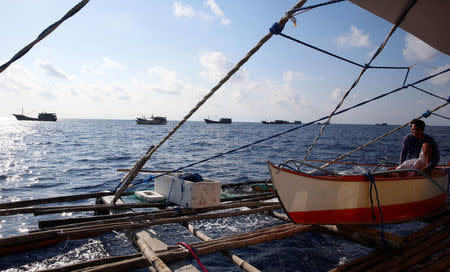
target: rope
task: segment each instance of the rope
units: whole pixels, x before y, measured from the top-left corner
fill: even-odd
[[[9,61],[0,66],[0,73],[1,73],[14,62],[19,59],[27,53],[32,47],[43,39],[56,29],[56,28],[66,20],[74,15],[86,5],[89,1],[90,0],[83,0],[76,5],[70,10],[59,20],[48,27],[43,31],[41,33],[34,41],[30,43],[13,56]]]
[[[449,100],[442,97],[429,92],[415,86],[411,86],[414,88],[418,90],[428,94],[432,96],[436,97],[445,101]]]
[[[362,68],[383,69],[402,69],[409,70],[409,67],[397,66],[377,66],[363,65],[350,60],[332,53],[323,49],[317,47],[287,35],[280,33],[278,33],[279,35],[283,37],[301,44],[305,46],[331,56],[349,63],[359,67]],[[273,33],[276,34],[278,34],[277,33]]]
[[[144,166],[147,161],[158,148],[163,144],[186,122],[208,99],[235,73],[249,60],[251,56],[257,52],[274,34],[270,32],[264,36],[253,49],[250,50],[244,58],[239,61],[236,65],[217,85],[213,87],[207,95],[176,125],[163,139],[162,141],[153,148],[146,154],[139,159],[128,173],[122,180],[121,183],[123,184],[121,188],[117,191],[112,201],[113,205],[117,201],[120,196],[132,181],[140,170]],[[294,12],[288,11],[284,17],[278,22],[279,25],[284,26]],[[302,6],[307,0],[301,0],[293,7],[294,9]]]
[[[177,242],[177,245],[181,245],[185,247],[191,254],[197,262],[201,268],[204,272],[208,272],[207,270],[202,263],[194,251],[188,244],[183,242],[179,242],[178,244]]]
[[[318,140],[323,133],[327,125],[329,124],[332,117],[335,113],[342,105],[344,101],[350,93],[353,88],[357,85],[362,76],[368,68],[367,68],[370,64],[381,52],[387,43],[389,39],[393,34],[405,17],[414,4],[416,0],[413,0],[408,3],[408,5],[399,18],[395,24],[391,29],[385,40],[372,57],[371,59],[362,70],[357,78],[348,91],[346,92],[341,100],[334,110],[332,111],[327,120],[322,126],[320,132],[317,136],[312,144],[308,149],[303,159],[304,161],[309,156],[312,150],[316,144]]]
[[[372,140],[367,143],[362,145],[355,149],[347,153],[339,155],[339,156],[330,162],[325,164],[321,167],[319,168],[324,168],[328,166],[332,163],[341,160],[349,155],[350,155],[366,147],[371,144],[372,144],[385,137],[399,130],[404,127],[408,126],[411,122],[411,121],[408,122],[382,135]],[[443,104],[430,111],[430,113],[431,113],[449,104],[449,102],[447,102]],[[425,116],[422,115],[415,118],[416,119],[420,119]]]
[[[376,217],[374,213],[374,209],[372,193],[372,188],[375,188],[376,197],[380,215],[381,226],[381,230],[380,234],[382,239],[383,246],[386,250],[387,248],[387,244],[384,233],[384,220],[383,218],[381,206],[375,181],[375,177],[369,172],[365,174],[366,178],[370,181],[370,187],[369,192],[371,204],[372,216],[373,221],[375,221]]]
[[[342,2],[347,0],[332,0],[330,1],[318,4],[305,7],[297,8],[298,9],[293,9],[290,11],[295,12],[293,13],[304,10],[308,10],[319,7],[323,6],[337,3]],[[295,16],[297,14],[293,15]]]
[[[450,120],[450,118],[448,117],[443,116],[435,113],[432,113],[432,114],[440,117],[445,119]]]

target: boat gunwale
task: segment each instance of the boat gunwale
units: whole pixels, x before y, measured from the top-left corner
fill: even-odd
[[[272,166],[276,169],[280,171],[284,171],[293,174],[313,179],[328,181],[333,182],[370,182],[364,174],[342,175],[329,175],[327,174],[323,175],[319,175],[311,174],[303,172],[298,172],[287,168],[283,168],[272,163],[272,162],[268,161],[267,163]],[[427,179],[427,177],[418,175],[412,176],[397,177],[391,176],[393,177],[380,176],[385,174],[377,175],[375,172],[374,176],[376,181],[381,181],[386,182],[391,181],[406,180],[410,180]],[[437,171],[433,173],[432,177],[441,177],[449,174],[444,171]]]

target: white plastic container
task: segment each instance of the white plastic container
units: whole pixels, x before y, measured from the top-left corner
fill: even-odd
[[[154,190],[168,199],[168,201],[183,207],[196,209],[197,208],[202,208],[216,206],[220,205],[221,186],[220,182],[205,179],[199,182],[195,182],[179,179],[172,175],[167,175],[156,178]]]
[[[166,199],[164,196],[157,192],[155,191],[149,190],[147,191],[136,191],[135,194],[136,198],[137,198],[142,201],[149,202],[161,202],[165,200]]]

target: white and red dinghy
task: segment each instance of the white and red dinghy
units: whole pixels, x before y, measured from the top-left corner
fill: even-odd
[[[374,189],[370,192],[371,182],[363,175],[345,175],[341,176],[329,175],[314,175],[278,167],[269,162],[269,168],[275,190],[284,209],[293,222],[304,224],[381,224],[381,218],[377,202],[377,197]],[[391,177],[374,175],[384,223],[397,223],[412,220],[431,213],[439,209],[446,201],[446,192],[424,176],[404,177]],[[433,179],[443,188],[447,188],[448,174],[443,170],[433,174]],[[370,193],[372,192],[373,206],[370,199]],[[371,216],[373,211],[375,219]]]

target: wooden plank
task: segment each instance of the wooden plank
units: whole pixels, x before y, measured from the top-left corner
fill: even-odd
[[[140,229],[126,229],[125,232],[129,238],[140,250],[149,263],[153,266],[156,271],[161,272],[169,272],[173,270],[174,271],[182,272],[180,271],[188,272],[199,272],[194,266],[184,261],[180,261],[169,268],[160,258],[156,256],[155,251],[160,250],[166,250],[168,246],[165,243],[154,237],[154,231],[150,228],[144,228]],[[108,196],[101,199],[106,203],[111,203],[113,196]],[[120,198],[116,203],[122,202]],[[117,213],[117,211],[113,211],[113,213]]]

